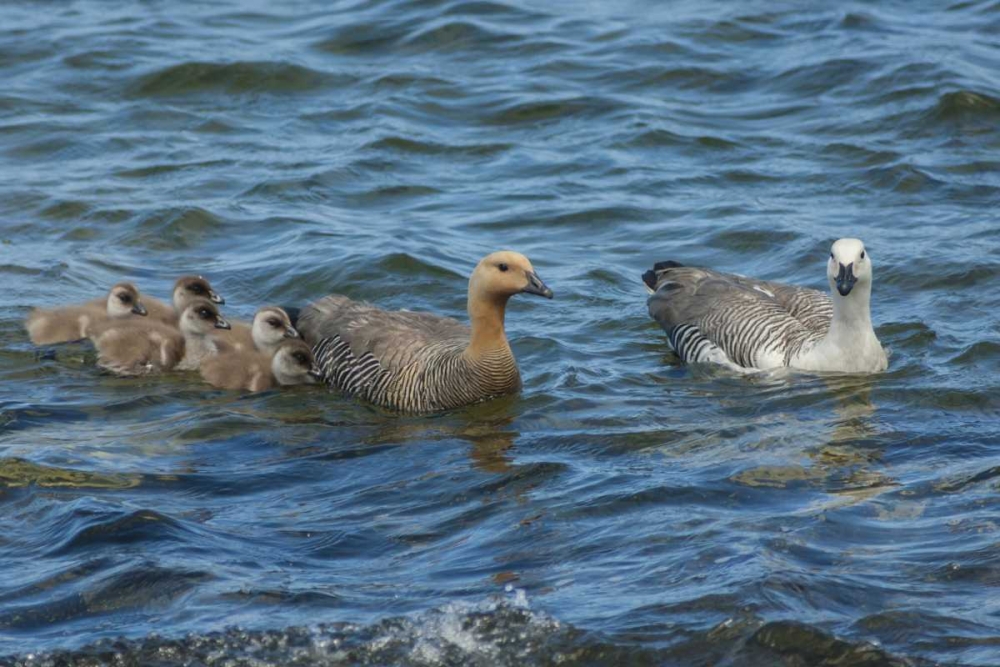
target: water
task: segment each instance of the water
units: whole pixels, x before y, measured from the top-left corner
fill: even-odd
[[[1000,3],[649,3],[396,0],[330,3],[81,2],[2,4],[0,18],[0,526],[0,657],[29,664],[233,664],[722,664],[1000,664],[1000,409],[998,300],[1000,289],[1000,85]],[[263,303],[301,304],[335,290],[382,305],[463,316],[466,277],[480,256],[500,247],[522,250],[556,292],[555,301],[515,297],[507,321],[526,386],[519,396],[432,417],[402,418],[306,387],[252,396],[212,390],[189,376],[124,381],[98,373],[86,344],[36,351],[21,328],[29,307],[92,299],[123,278],[162,298],[180,273],[203,272],[228,299],[227,316],[249,317]],[[892,350],[889,372],[875,377],[737,376],[713,369],[679,367],[646,313],[641,273],[666,258],[820,287],[830,242],[844,235],[864,238],[875,266],[874,313],[878,335]]]

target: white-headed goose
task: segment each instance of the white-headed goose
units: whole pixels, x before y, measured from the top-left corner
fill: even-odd
[[[659,263],[642,277],[652,294],[648,300],[649,313],[666,331],[670,345],[684,362],[714,362],[740,370],[788,367],[809,371],[866,373],[886,370],[887,356],[872,327],[870,308],[872,281],[872,262],[862,242],[856,239],[840,239],[833,244],[826,269],[830,295],[816,290],[685,266],[671,261]]]

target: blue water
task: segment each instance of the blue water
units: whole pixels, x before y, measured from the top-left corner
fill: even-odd
[[[25,664],[197,663],[318,664],[1000,664],[1000,380],[1000,219],[1000,2],[658,3],[395,0],[355,2],[97,2],[0,4],[0,428],[0,657]],[[204,273],[227,299],[226,316],[248,318],[260,304],[301,304],[335,291],[378,304],[464,317],[466,278],[480,256],[502,247],[527,253],[557,299],[514,298],[506,322],[526,385],[521,395],[437,416],[397,417],[313,387],[253,395],[216,391],[187,374],[127,381],[99,373],[87,344],[35,349],[22,328],[29,308],[93,299],[124,278],[162,299],[181,273]],[[879,337],[891,350],[889,371],[872,377],[736,376],[712,368],[680,367],[646,312],[641,273],[664,258],[822,288],[830,242],[845,235],[863,238],[874,264],[873,314]]]

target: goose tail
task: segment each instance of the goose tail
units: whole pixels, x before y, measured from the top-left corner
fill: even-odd
[[[642,280],[650,294],[655,293],[662,272],[668,269],[683,267],[682,263],[672,260],[666,260],[654,264],[653,268],[643,273]]]

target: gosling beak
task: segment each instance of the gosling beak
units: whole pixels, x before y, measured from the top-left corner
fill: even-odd
[[[231,330],[231,325],[227,321],[220,317],[218,317],[215,324],[215,328],[227,330]]]
[[[295,328],[291,327],[286,327],[284,335],[285,338],[298,338],[300,337],[298,332]]]
[[[224,305],[226,300],[220,295],[213,290],[209,290],[209,297],[210,301],[217,304]]]
[[[856,276],[853,273],[853,262],[845,267],[841,262],[836,279],[836,287],[841,296],[846,297],[852,290],[857,280]]]
[[[133,306],[131,310],[132,313],[142,316],[147,316],[148,312],[144,305],[142,303],[136,302]]]
[[[534,271],[527,272],[528,285],[522,289],[522,292],[542,296],[549,299],[553,298],[553,292],[538,276]]]
[[[308,373],[308,377],[316,381],[322,381],[323,377],[322,371],[317,366],[313,366]]]

